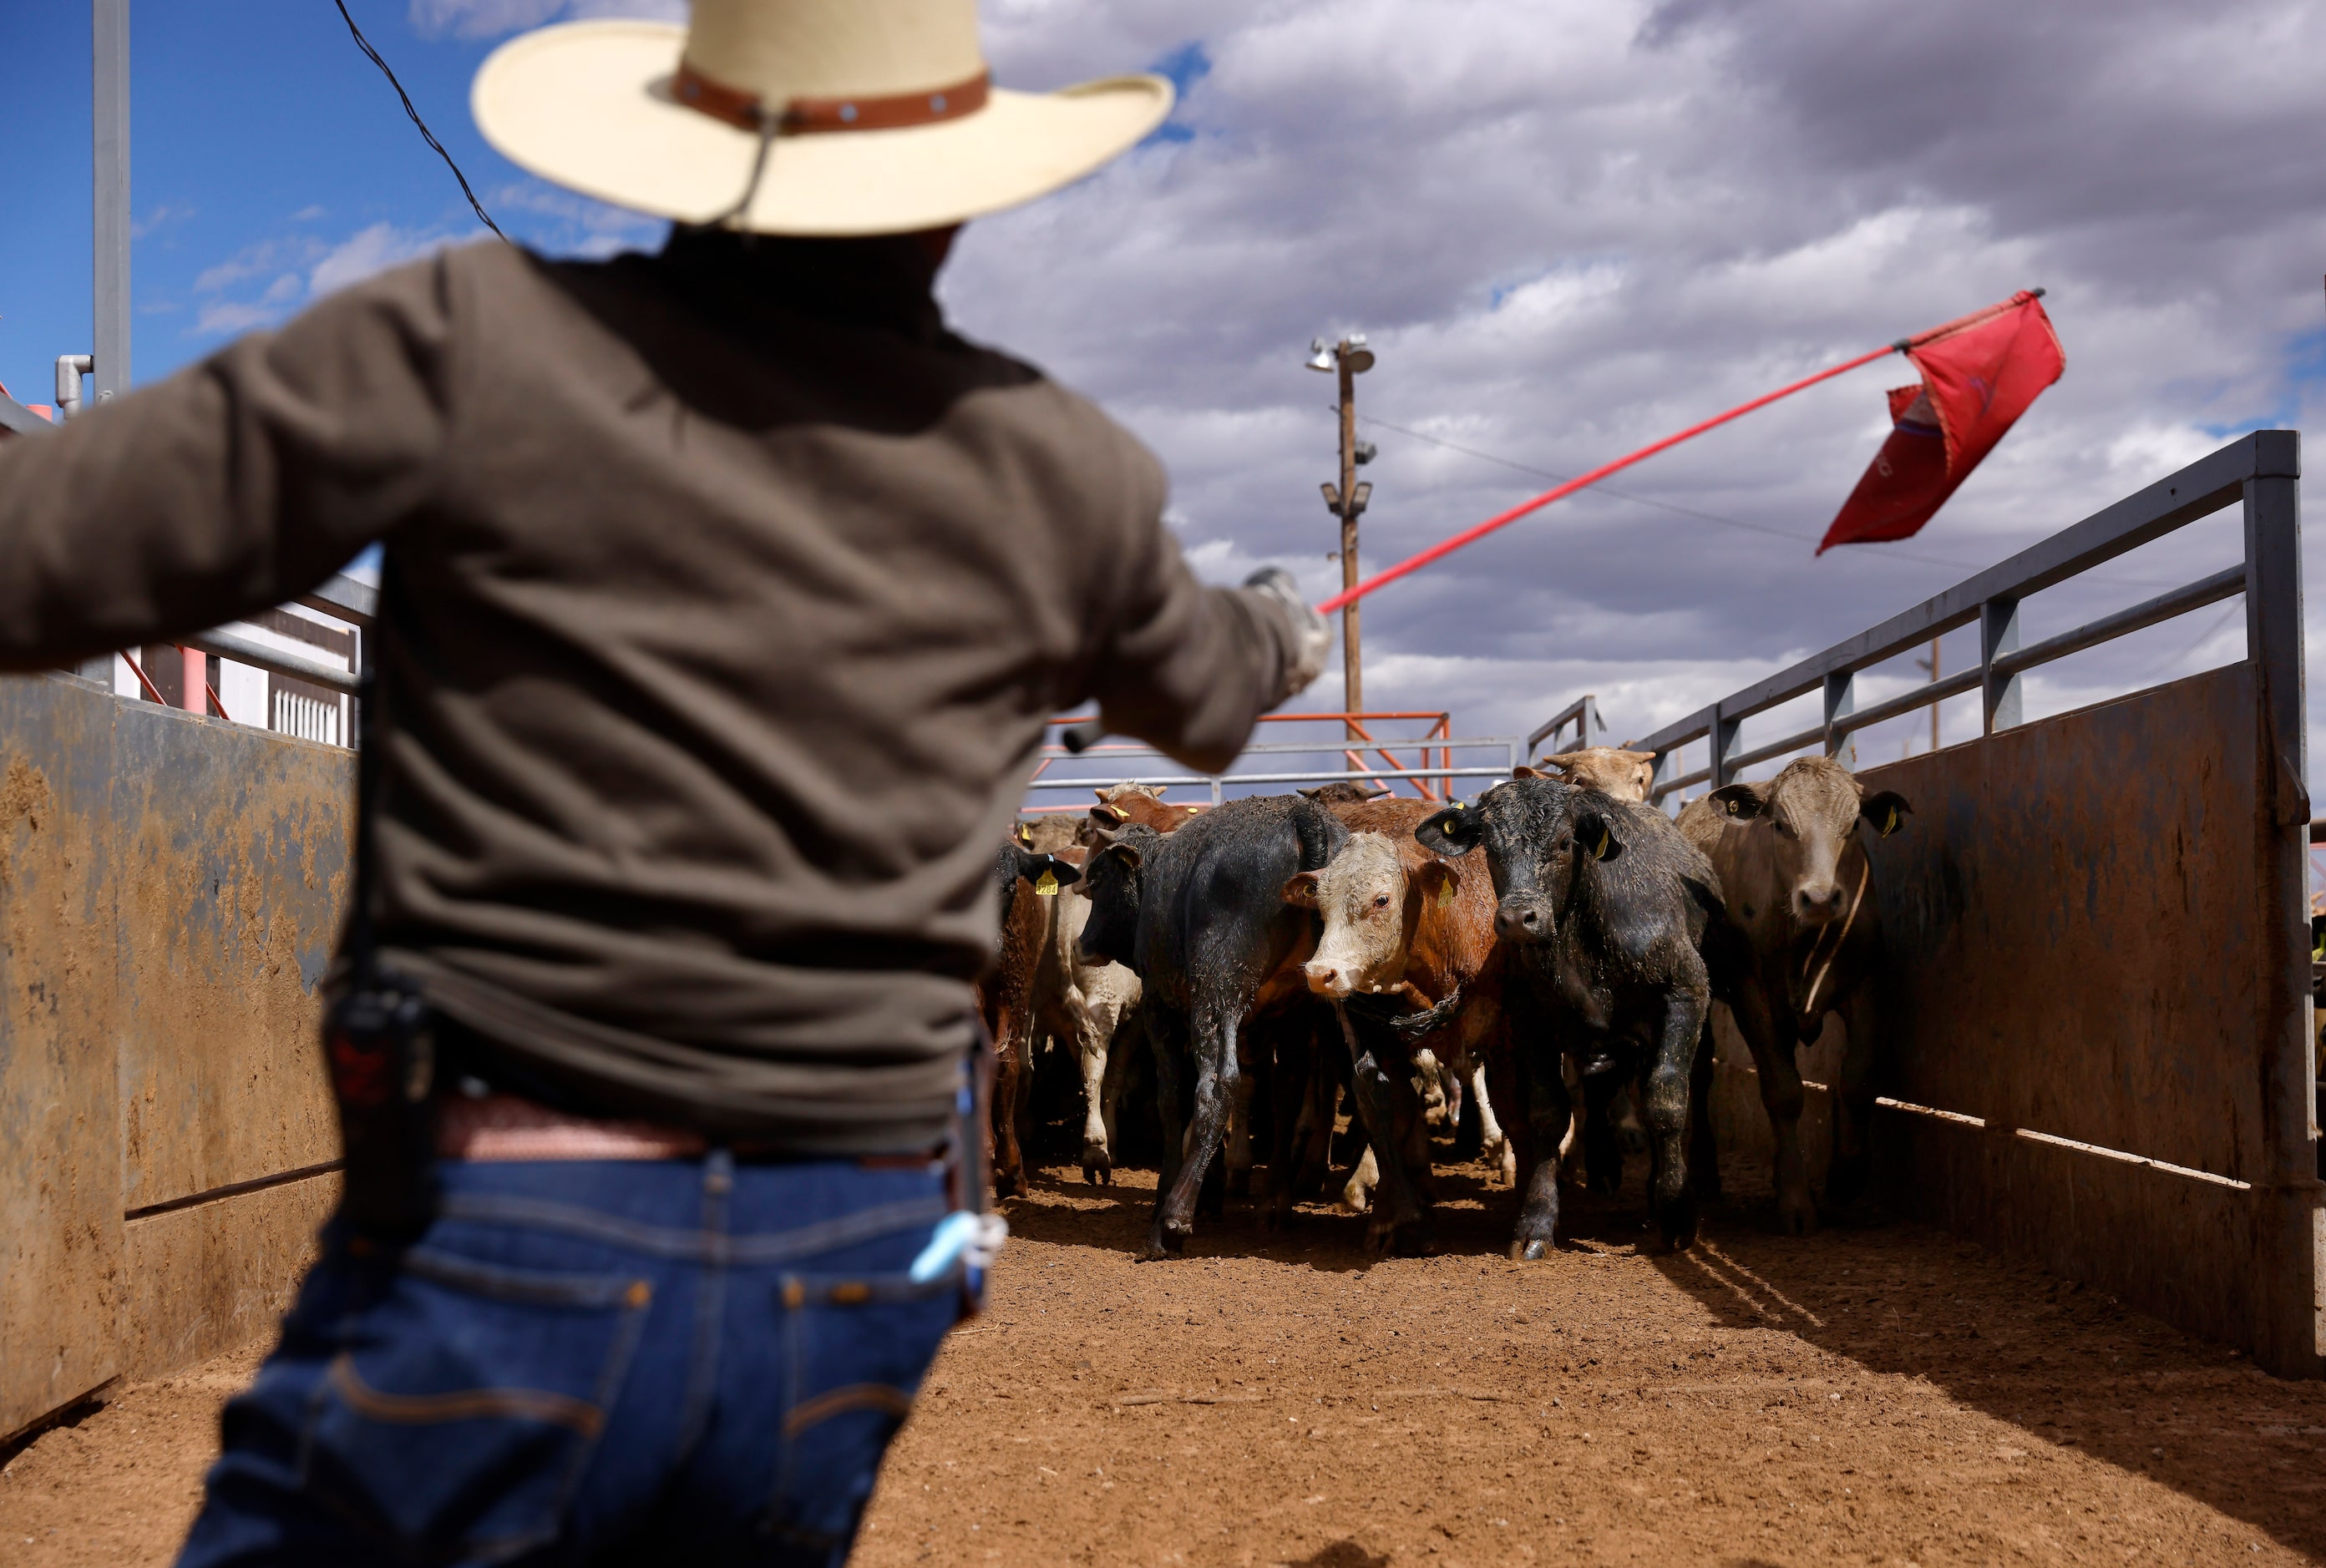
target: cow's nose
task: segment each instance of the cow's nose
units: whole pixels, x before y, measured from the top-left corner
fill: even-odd
[[[1343,979],[1338,968],[1329,965],[1312,963],[1303,967],[1309,988],[1317,994],[1330,996],[1345,996],[1351,988]]]
[[[1543,928],[1540,911],[1531,905],[1505,905],[1498,909],[1495,920],[1497,934],[1505,938],[1519,938],[1538,935]]]
[[[1796,905],[1798,913],[1804,918],[1814,919],[1828,918],[1839,913],[1843,895],[1838,884],[1828,883],[1821,885],[1804,885],[1796,890]]]

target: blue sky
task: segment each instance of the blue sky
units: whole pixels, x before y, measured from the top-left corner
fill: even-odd
[[[241,328],[278,318],[348,272],[439,239],[481,233],[450,174],[409,125],[387,83],[356,48],[330,0],[234,0],[223,5],[132,4],[133,371],[140,382],[154,379],[216,348]],[[90,347],[89,7],[64,1],[0,6],[0,104],[6,105],[7,195],[0,229],[0,379],[21,402],[50,402],[55,356]],[[658,226],[631,224],[527,178],[485,146],[467,114],[468,80],[497,39],[420,34],[402,0],[349,0],[349,7],[506,231],[540,247],[565,251],[603,246],[613,234],[651,241]]]

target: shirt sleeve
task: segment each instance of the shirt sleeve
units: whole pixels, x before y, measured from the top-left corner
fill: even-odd
[[[0,442],[0,669],[33,670],[204,629],[283,602],[314,586],[429,500],[446,444],[451,314],[449,264],[440,257],[372,280],[326,300],[277,332],[253,334],[165,380],[88,411],[56,431]]]
[[[1158,464],[1125,438],[1132,460],[1129,477],[1131,547],[1122,552],[1112,610],[1101,628],[1092,684],[1107,729],[1146,741],[1198,772],[1221,772],[1242,750],[1258,717],[1274,704],[1296,657],[1290,626],[1270,601],[1248,589],[1205,586],[1194,576],[1161,515],[1165,487]]]

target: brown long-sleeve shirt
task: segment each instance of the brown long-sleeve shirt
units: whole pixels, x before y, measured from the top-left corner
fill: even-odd
[[[1095,696],[1110,724],[1201,768],[1224,765],[1277,690],[1293,653],[1281,617],[1254,594],[1198,585],[1160,521],[1165,480],[1151,456],[1092,406],[1022,364],[947,333],[929,296],[930,265],[913,241],[754,241],[682,231],[661,255],[552,264],[498,243],[461,248],[373,280],[51,434],[0,445],[0,668],[30,669],[223,623],[293,597],[377,539],[386,546],[368,744],[380,747],[376,905],[383,957],[524,1072],[582,1105],[833,1155],[925,1146],[941,1132],[970,1032],[971,984],[992,950],[991,865],[1050,713]]]

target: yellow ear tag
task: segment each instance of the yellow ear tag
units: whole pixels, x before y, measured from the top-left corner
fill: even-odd
[[[1610,835],[1603,824],[1602,830],[1593,849],[1594,858],[1604,861],[1608,858],[1611,839]]]
[[[1046,868],[1035,884],[1035,890],[1038,895],[1050,896],[1057,895],[1060,889],[1060,885],[1054,871]]]
[[[1453,882],[1441,882],[1437,897],[1437,907],[1443,908],[1450,905],[1456,896],[1456,889]]]
[[[1900,813],[1894,805],[1885,809],[1885,816],[1879,834],[1884,837],[1891,836],[1900,826]]]

